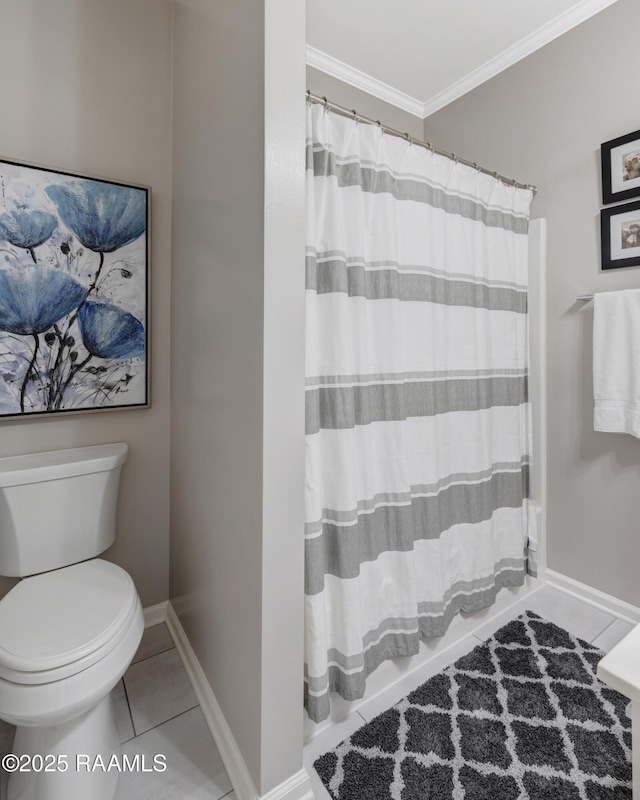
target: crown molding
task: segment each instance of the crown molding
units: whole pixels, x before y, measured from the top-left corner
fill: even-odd
[[[609,6],[618,0],[582,0],[582,1],[487,62],[423,104],[421,116],[427,117],[493,77]]]
[[[306,64],[384,101],[393,105],[400,109],[419,117],[423,116],[424,103],[353,67],[307,44],[306,51]]]
[[[309,45],[306,48],[306,63],[313,67],[418,117],[425,118],[467,93],[550,42],[611,5],[618,0],[582,0],[572,7],[484,64],[430,99],[421,101]]]

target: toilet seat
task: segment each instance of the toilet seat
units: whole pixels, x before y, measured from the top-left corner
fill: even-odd
[[[132,579],[126,572],[116,565],[101,559],[92,560],[27,578],[14,587],[0,602],[0,677],[18,684],[42,684],[54,682],[78,673],[99,661],[114,648],[127,633],[138,612],[138,598]]]

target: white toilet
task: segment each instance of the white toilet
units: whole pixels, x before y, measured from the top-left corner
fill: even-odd
[[[638,625],[603,657],[598,664],[597,671],[598,678],[610,687],[624,695],[630,700],[632,729],[632,794],[633,800],[640,800],[640,625]]]
[[[142,607],[131,577],[122,568],[96,557],[114,542],[118,487],[121,467],[127,456],[127,445],[120,443],[0,459],[0,575],[24,578],[0,602],[0,718],[17,726],[13,751],[30,770],[11,772],[7,800],[112,800],[119,770],[100,768],[99,754],[105,765],[120,753],[109,693],[122,678],[140,643],[144,625]],[[35,755],[49,758],[42,765]]]

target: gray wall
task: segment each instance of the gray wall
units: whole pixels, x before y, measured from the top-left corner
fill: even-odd
[[[330,101],[350,109],[354,109],[363,115],[375,120],[380,120],[382,124],[410,134],[413,138],[423,139],[423,120],[419,117],[398,108],[344,82],[326,74],[314,68],[307,66],[306,73],[306,88],[318,95],[325,97]]]
[[[297,0],[235,1],[177,0],[174,15],[173,213],[171,587],[172,602],[261,795],[302,768],[303,516],[304,362],[304,171],[304,5]]]
[[[151,246],[152,324],[152,409],[17,421],[0,420],[0,456],[117,441],[127,441],[131,452],[122,473],[117,542],[105,556],[126,568],[133,577],[144,605],[156,604],[168,597],[169,398],[170,342],[170,146],[171,8],[166,0],[18,0],[0,2],[0,91],[3,107],[0,129],[0,154],[6,158],[32,162],[61,169],[152,186],[153,221]],[[12,585],[7,579],[0,584],[2,594]]]
[[[533,217],[548,217],[547,324],[548,370],[548,564],[549,568],[640,607],[640,534],[640,443],[629,435],[593,433],[592,360],[591,346],[593,310],[576,302],[577,294],[640,287],[640,271],[636,268],[600,272],[599,213],[601,201],[599,144],[640,128],[633,81],[640,72],[637,32],[640,26],[640,4],[635,0],[621,0],[441,111],[425,119],[425,138],[474,162],[540,187],[533,205]]]

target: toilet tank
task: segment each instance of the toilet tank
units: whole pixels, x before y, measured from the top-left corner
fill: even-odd
[[[118,489],[121,467],[127,456],[128,446],[123,443],[119,443],[0,458],[0,575],[22,577],[70,565],[99,555],[114,542]]]

